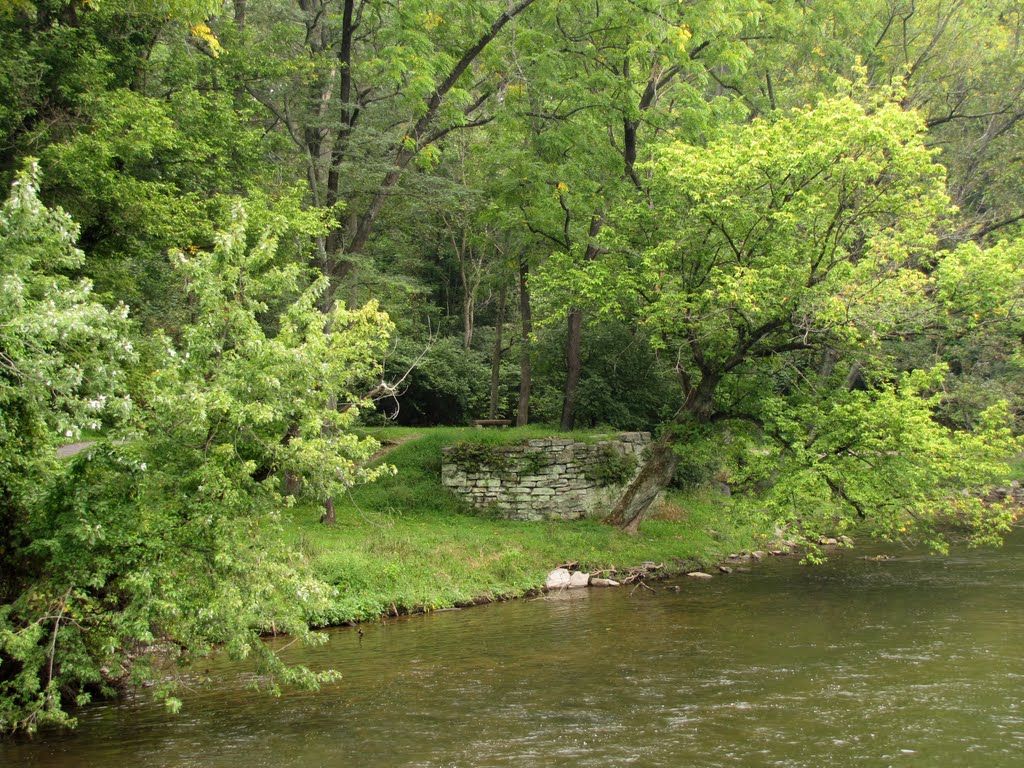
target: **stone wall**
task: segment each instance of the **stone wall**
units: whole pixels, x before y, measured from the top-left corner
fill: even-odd
[[[650,433],[634,431],[594,442],[581,442],[563,438],[529,439],[520,444],[502,445],[467,442],[444,448],[442,465],[442,484],[478,508],[492,508],[505,518],[523,520],[569,519],[607,515],[622,490],[639,472],[651,441]]]

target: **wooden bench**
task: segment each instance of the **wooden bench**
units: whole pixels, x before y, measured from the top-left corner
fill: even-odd
[[[509,427],[512,423],[512,421],[508,419],[479,419],[470,421],[470,425],[478,428],[489,427]]]

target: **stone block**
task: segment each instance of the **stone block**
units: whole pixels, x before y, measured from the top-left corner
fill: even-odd
[[[492,506],[503,517],[520,520],[573,519],[583,516],[606,514],[618,493],[616,489],[601,487],[590,477],[610,448],[624,455],[634,454],[641,458],[650,442],[650,433],[624,433],[620,436],[603,438],[597,443],[585,444],[562,438],[538,438],[502,450],[507,464],[521,469],[492,470],[482,467],[466,467],[451,463],[442,466],[442,485],[477,507]]]
[[[590,577],[589,573],[578,571],[571,573],[568,585],[569,589],[583,588],[588,586],[590,582]]]
[[[564,568],[556,568],[547,575],[545,582],[545,589],[551,590],[568,588],[572,577],[570,572]]]

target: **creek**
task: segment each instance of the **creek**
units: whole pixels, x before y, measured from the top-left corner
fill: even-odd
[[[1001,549],[958,551],[944,559],[913,551],[867,547],[836,553],[824,567],[802,567],[792,558],[772,558],[744,572],[700,582],[689,579],[653,584],[656,590],[598,589],[391,621],[331,631],[330,642],[318,648],[287,648],[287,659],[341,670],[345,679],[318,692],[287,692],[277,699],[246,690],[246,666],[217,658],[208,664],[210,680],[185,693],[182,713],[172,716],[142,693],[130,701],[94,704],[80,712],[78,730],[0,743],[1,766],[284,768],[288,766],[475,766],[692,766],[1020,766],[1024,755],[1024,538],[1019,531]],[[885,561],[863,559],[882,550],[895,556]]]

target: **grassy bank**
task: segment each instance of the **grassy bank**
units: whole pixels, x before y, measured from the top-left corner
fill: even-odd
[[[564,562],[579,561],[582,570],[623,569],[647,561],[663,563],[669,571],[717,561],[730,552],[753,547],[760,532],[730,516],[726,499],[708,494],[672,494],[657,518],[644,523],[638,536],[630,536],[595,521],[518,522],[496,519],[470,509],[440,485],[441,448],[459,440],[513,441],[550,434],[539,430],[406,429],[390,428],[372,433],[384,443],[395,443],[380,460],[397,466],[398,475],[353,490],[347,499],[337,499],[337,524],[328,528],[319,523],[320,509],[297,509],[287,533],[310,558],[318,576],[338,589],[330,610],[317,619],[330,624],[371,619],[389,613],[439,609],[483,599],[499,599],[523,595],[539,588],[550,569]]]

